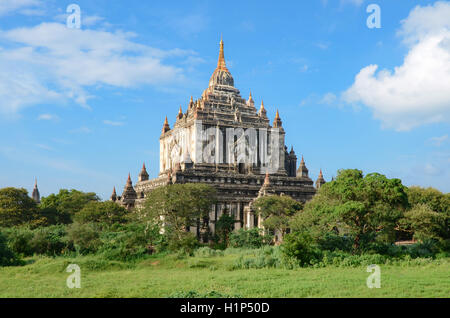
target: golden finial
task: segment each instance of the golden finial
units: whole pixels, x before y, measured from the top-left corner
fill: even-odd
[[[253,103],[253,100],[252,95],[250,90],[249,99],[248,97],[248,102],[249,104]]]
[[[223,70],[229,72],[229,71],[226,66],[224,54],[224,44],[222,35],[221,34],[220,48],[219,57],[217,67],[218,70]]]
[[[279,119],[280,117],[279,116],[279,112],[277,108],[275,119]]]
[[[163,134],[171,129],[170,128],[167,117],[166,115],[164,123],[162,130],[162,134]]]

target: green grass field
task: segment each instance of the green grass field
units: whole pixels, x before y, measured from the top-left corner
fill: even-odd
[[[153,256],[134,264],[103,260],[97,257],[90,256],[74,258],[59,257],[55,258],[37,257],[27,259],[28,265],[17,267],[0,267],[0,297],[160,297],[182,297],[193,295],[204,297],[366,297],[450,297],[450,262],[448,258],[433,261],[418,265],[381,265],[381,289],[369,289],[366,285],[366,279],[371,274],[366,272],[366,267],[336,267],[288,269],[246,269],[232,270],[230,266],[238,256],[234,254],[221,256],[213,257],[191,257],[179,259],[174,255]],[[69,289],[66,285],[66,279],[70,274],[65,271],[67,264],[77,263],[81,269],[81,289]]]

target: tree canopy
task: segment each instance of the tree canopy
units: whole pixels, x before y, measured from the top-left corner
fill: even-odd
[[[173,184],[157,188],[153,190],[148,194],[143,208],[137,212],[141,218],[156,222],[168,232],[173,233],[180,237],[187,227],[193,226],[197,226],[200,219],[207,217],[210,210],[216,199],[216,190],[210,186],[205,184],[190,184]]]
[[[8,227],[10,226],[19,225],[30,221],[36,216],[37,208],[35,201],[28,196],[28,191],[22,188],[21,189],[9,187],[7,188],[0,189],[0,226]]]
[[[110,224],[123,223],[127,220],[125,218],[128,212],[125,208],[111,201],[102,202],[90,201],[74,216],[74,220],[81,223],[88,223],[92,222],[97,223],[103,223]]]
[[[406,190],[399,179],[389,179],[379,173],[373,173],[363,176],[362,171],[353,169],[340,170],[336,179],[322,186],[318,194],[305,206],[304,213],[299,214],[292,223],[292,227],[298,230],[308,230],[313,228],[318,233],[324,234],[328,231],[333,231],[342,235],[350,235],[354,241],[354,249],[358,250],[362,242],[366,243],[377,240],[389,242],[395,241],[395,230],[398,221],[402,216],[408,205]]]
[[[70,222],[70,218],[74,216],[78,212],[84,208],[87,203],[91,202],[95,202],[100,200],[96,194],[92,192],[87,193],[80,191],[72,189],[73,190],[61,189],[58,194],[52,194],[48,196],[41,199],[41,209],[46,210],[51,214],[53,210],[53,215],[56,211],[58,216],[62,223],[66,223]]]
[[[263,219],[263,226],[269,230],[278,231],[281,235],[281,239],[285,235],[290,223],[291,217],[302,210],[303,204],[286,195],[281,196],[275,195],[268,196],[264,196],[256,199],[253,205],[256,211],[260,214]]]

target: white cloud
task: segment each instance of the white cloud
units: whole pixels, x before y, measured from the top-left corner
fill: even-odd
[[[105,20],[105,18],[100,16],[94,15],[87,15],[83,13],[81,16],[81,28],[83,29],[86,27],[90,27],[95,25],[99,23],[100,22]],[[67,21],[68,16],[69,18],[70,13],[63,13],[54,17],[54,20],[65,24]]]
[[[83,126],[81,127],[80,127],[76,129],[71,130],[68,132],[72,133],[76,133],[89,134],[93,131],[87,127]]]
[[[436,176],[441,174],[442,173],[442,169],[441,169],[437,166],[431,163],[426,163],[423,167],[423,172],[427,175],[432,176]]]
[[[182,67],[165,64],[162,60],[175,57],[183,61],[196,53],[179,49],[167,50],[161,50],[131,41],[135,34],[122,32],[111,32],[86,29],[70,29],[60,23],[43,23],[34,27],[28,28],[18,28],[6,31],[0,31],[0,39],[13,44],[8,48],[0,48],[0,112],[15,113],[24,107],[45,102],[65,101],[72,100],[81,105],[89,108],[88,101],[92,96],[87,90],[92,87],[96,88],[107,85],[118,87],[136,87],[142,85],[162,86],[169,83],[179,82],[184,79]]]
[[[37,0],[1,0],[0,3],[0,16],[6,15],[17,11],[22,14],[29,15],[40,14],[42,11],[38,9],[33,8],[40,5],[41,5],[41,1]],[[32,7],[33,9],[29,8]]]
[[[324,104],[330,105],[334,103],[336,103],[335,102],[337,98],[335,94],[331,93],[326,93],[319,102],[319,103]]]
[[[448,135],[447,134],[439,137],[433,137],[429,139],[429,142],[435,146],[439,147],[448,139]]]
[[[50,114],[42,114],[38,116],[38,120],[46,120],[48,121],[53,120],[57,120],[58,118],[58,116]]]
[[[331,44],[328,42],[316,42],[314,45],[319,48],[323,50],[327,50]]]
[[[103,120],[103,123],[107,125],[114,126],[123,126],[124,124],[123,122],[115,121],[107,120]]]
[[[36,144],[36,148],[37,147],[44,150],[48,151],[52,151],[55,150],[51,147],[47,145],[43,144]]]
[[[408,46],[409,51],[404,60],[403,65],[395,67],[393,71],[387,70],[378,70],[378,65],[370,65],[362,69],[356,76],[353,85],[341,95],[345,101],[351,103],[361,103],[372,109],[374,116],[382,121],[384,127],[401,131],[405,131],[422,125],[439,122],[448,122],[450,118],[450,18],[450,2],[438,2],[431,6],[423,7],[418,6],[411,11],[407,19],[403,20],[399,34]]]
[[[346,4],[350,4],[358,6],[362,6],[360,5],[365,1],[363,0],[340,0],[340,4],[342,5]]]

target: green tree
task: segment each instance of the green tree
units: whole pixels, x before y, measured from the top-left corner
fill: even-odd
[[[293,199],[289,196],[284,195],[282,196],[273,195],[269,196],[264,196],[256,199],[253,205],[256,211],[260,214],[263,219],[263,226],[268,229],[280,233],[282,239],[286,233],[290,223],[291,217],[302,210],[303,204]]]
[[[102,245],[100,238],[100,230],[96,224],[92,223],[82,224],[75,222],[68,227],[68,235],[69,243],[73,244],[78,253],[82,254],[95,253]]]
[[[16,265],[20,262],[19,261],[15,253],[8,246],[6,237],[4,236],[2,232],[0,232],[0,266],[9,266]]]
[[[225,214],[222,214],[218,221],[217,221],[215,229],[216,229],[216,233],[224,246],[224,247],[228,246],[229,238],[229,236],[232,231],[233,230],[235,221],[233,217],[229,215],[224,213]]]
[[[209,185],[188,183],[190,184],[174,184],[154,189],[148,195],[143,208],[137,212],[140,218],[156,222],[160,227],[164,228],[165,233],[170,236],[173,235],[176,239],[181,240],[184,238],[183,234],[189,227],[194,226],[201,227],[200,221],[206,219],[212,206],[216,201],[216,190]]]
[[[408,200],[411,207],[420,204],[425,204],[429,206],[434,212],[449,214],[450,212],[450,193],[444,194],[438,190],[430,187],[428,188],[423,188],[416,186],[412,186],[407,189]]]
[[[446,239],[450,239],[450,193],[445,194],[436,189],[430,187],[428,188],[423,188],[414,186],[407,189],[408,200],[412,210],[416,207],[422,205],[426,205],[433,211],[439,214],[439,217],[435,215],[434,219],[439,218],[440,222],[444,222],[444,227],[440,230],[439,237]],[[420,237],[425,231],[431,232],[435,231],[433,224],[429,224],[430,228],[426,231],[422,224],[421,228],[422,234],[419,234]],[[409,221],[413,221],[411,218],[413,214],[417,214],[417,210],[416,213],[410,214],[408,215],[410,216]],[[426,209],[423,207],[419,207],[418,209],[423,211]]]
[[[295,232],[287,235],[281,246],[281,248],[283,255],[289,258],[294,258],[298,261],[301,266],[306,266],[312,263],[311,261],[320,259],[320,251],[317,247],[312,237],[307,233],[303,233]]]
[[[9,187],[7,188],[0,189],[0,226],[6,227],[18,225],[28,222],[36,218],[37,207],[35,202],[28,195],[28,190]]]
[[[91,192],[87,193],[72,189],[73,190],[61,189],[58,194],[52,194],[47,197],[42,198],[40,206],[43,211],[47,211],[47,213],[52,214],[58,222],[65,223],[69,223],[71,218],[78,212],[83,209],[85,205],[91,202],[100,200],[96,194]]]
[[[242,228],[230,234],[229,243],[230,241],[230,246],[237,248],[259,248],[264,245],[268,243],[271,239],[267,239],[262,230],[258,228],[253,228],[247,230]]]
[[[422,241],[429,239],[438,239],[442,238],[446,230],[446,222],[445,224],[446,219],[444,214],[433,211],[427,204],[422,204],[420,203],[415,205],[412,209],[406,212],[402,224],[406,230],[412,232],[415,239]]]
[[[42,226],[46,226],[63,224],[67,224],[71,223],[71,218],[69,214],[63,212],[59,212],[57,208],[53,207],[43,207],[42,205],[38,205],[38,219],[32,222],[33,227]]]
[[[373,173],[363,176],[362,171],[354,169],[340,170],[336,179],[320,187],[319,193],[315,198],[306,204],[304,211],[293,223],[293,228],[312,229],[312,232],[321,233],[325,231],[330,231],[351,236],[354,242],[353,247],[355,251],[360,249],[362,243],[369,243],[377,240],[387,242],[395,242],[395,230],[408,204],[405,188],[399,179],[389,179],[379,173]]]
[[[128,212],[125,208],[111,201],[101,202],[91,201],[86,204],[74,217],[74,221],[81,223],[92,223],[90,222],[99,223],[111,224],[120,223],[126,223],[126,216]]]

